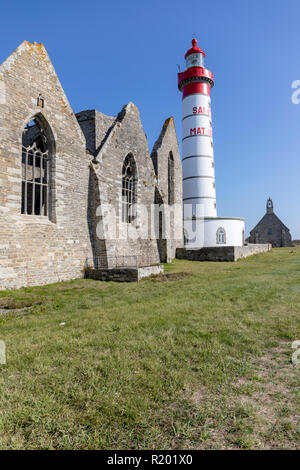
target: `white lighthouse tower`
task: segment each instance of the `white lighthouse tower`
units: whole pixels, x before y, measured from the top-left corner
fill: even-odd
[[[197,45],[197,39],[192,39],[192,46],[185,55],[186,63],[186,70],[178,75],[178,87],[182,94],[182,152],[183,174],[183,195],[185,244],[187,248],[194,248],[211,247],[220,245],[233,246],[242,246],[244,242],[244,219],[234,218],[217,218],[217,212],[214,157],[210,92],[214,85],[213,74],[205,68],[204,63],[205,54]]]

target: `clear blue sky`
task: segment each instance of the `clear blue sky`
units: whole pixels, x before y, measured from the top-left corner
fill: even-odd
[[[44,43],[75,113],[83,109],[95,108],[106,114],[116,115],[124,104],[132,100],[139,108],[144,129],[148,137],[150,150],[159,133],[165,118],[174,115],[179,141],[181,137],[181,97],[177,87],[177,64],[184,66],[184,55],[194,35],[198,38],[200,47],[206,51],[206,66],[215,74],[215,86],[212,92],[212,105],[214,133],[218,216],[239,216],[247,218],[247,233],[264,214],[266,200],[270,195],[274,201],[276,213],[290,229],[294,238],[300,238],[300,221],[299,214],[300,192],[299,178],[300,174],[300,105],[293,105],[291,83],[300,79],[300,0],[220,0],[185,2],[177,0],[125,0],[106,1],[98,0],[49,0],[40,1],[0,0],[0,63],[25,39]]]

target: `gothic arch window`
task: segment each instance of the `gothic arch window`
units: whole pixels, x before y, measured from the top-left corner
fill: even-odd
[[[40,115],[36,115],[32,119],[25,127],[22,136],[22,155],[21,159],[22,175],[22,188],[21,213],[27,215],[45,216],[54,222],[54,200],[52,192],[53,166],[54,140],[49,126],[44,117]]]
[[[174,203],[174,160],[172,152],[169,152],[168,161],[168,203],[169,205],[173,205]]]
[[[219,227],[221,228],[218,228],[216,235],[217,244],[225,244],[226,242],[226,232],[224,228],[223,227]]]
[[[126,223],[130,223],[135,219],[134,206],[137,201],[137,175],[136,164],[134,158],[132,154],[128,154],[125,159],[123,164],[122,171],[122,222]]]

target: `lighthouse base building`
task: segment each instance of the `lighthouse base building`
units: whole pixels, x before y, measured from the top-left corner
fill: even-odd
[[[194,219],[185,218],[184,221],[185,247],[188,249],[196,249],[206,247],[236,246],[240,247],[244,246],[245,219],[237,218],[230,218],[212,217],[210,218],[202,218]]]

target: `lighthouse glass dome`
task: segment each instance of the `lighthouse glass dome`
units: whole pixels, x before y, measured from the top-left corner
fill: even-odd
[[[191,53],[193,54],[189,54],[186,58],[186,68],[195,67],[204,67],[204,58],[203,54],[199,53]]]

